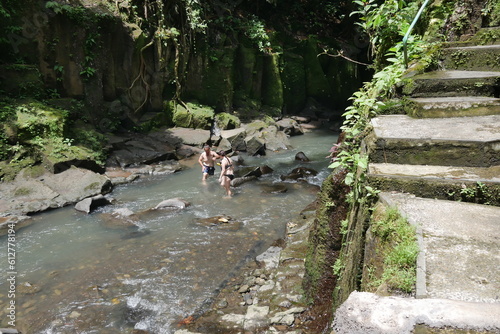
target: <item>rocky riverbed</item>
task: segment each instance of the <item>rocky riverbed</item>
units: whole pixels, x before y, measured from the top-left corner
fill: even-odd
[[[315,216],[314,203],[303,210],[296,219],[287,223],[286,236],[254,259],[250,260],[240,271],[238,275],[229,279],[214,299],[209,301],[193,314],[178,323],[180,329],[174,334],[223,333],[306,333],[308,324],[314,319],[307,316],[307,307],[302,288],[302,281],[304,274],[304,265],[309,231]]]

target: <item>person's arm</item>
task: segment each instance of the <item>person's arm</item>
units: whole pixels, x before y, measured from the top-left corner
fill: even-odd
[[[203,153],[202,153],[199,158],[198,161],[202,168],[204,167],[203,162]]]

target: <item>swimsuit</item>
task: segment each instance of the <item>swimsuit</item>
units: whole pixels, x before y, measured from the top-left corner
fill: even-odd
[[[203,169],[203,173],[207,173],[209,175],[214,175],[215,169],[215,167],[204,165]]]
[[[225,174],[223,175],[227,177],[231,180],[235,179],[234,178],[234,175],[232,174]],[[226,170],[231,167],[234,166],[228,162],[230,162],[229,158],[225,157],[227,159],[228,163],[226,166]]]

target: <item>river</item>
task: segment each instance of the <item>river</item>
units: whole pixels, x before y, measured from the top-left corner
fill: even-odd
[[[224,198],[224,192],[214,176],[203,185],[201,181],[201,172],[194,158],[185,162],[186,168],[174,174],[144,177],[132,183],[115,188],[110,196],[115,200],[113,204],[103,207],[88,215],[76,211],[72,206],[46,212],[33,216],[34,223],[16,232],[16,283],[15,312],[17,328],[25,333],[130,333],[135,330],[166,334],[175,332],[178,322],[200,308],[245,263],[264,251],[284,234],[286,223],[315,199],[317,190],[328,173],[328,152],[337,137],[329,130],[316,130],[290,139],[293,149],[269,154],[263,157],[244,157],[245,165],[254,166],[269,165],[275,172],[236,188],[232,198]],[[137,213],[150,209],[163,200],[171,198],[182,198],[192,204],[182,211],[157,211],[136,221],[138,228],[116,228],[105,223],[105,217],[118,208],[127,208]],[[266,185],[281,183],[280,176],[299,166],[316,169],[319,175],[309,177],[306,182],[284,182],[289,191],[279,194],[265,194],[262,190]],[[198,223],[197,219],[218,216],[225,215],[232,218],[233,223],[209,226]],[[0,283],[0,303],[9,306],[9,283],[2,279]],[[0,238],[3,250],[0,255],[1,268],[7,268],[7,236]],[[8,327],[8,310],[4,306],[1,311],[0,327]],[[298,151],[303,151],[312,162],[300,163],[293,159]]]

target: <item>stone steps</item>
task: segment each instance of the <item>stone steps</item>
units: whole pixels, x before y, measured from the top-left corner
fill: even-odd
[[[430,97],[410,98],[409,100],[414,103],[412,115],[417,117],[426,118],[476,116],[493,115],[500,114],[500,98],[492,97],[474,96],[472,97]]]
[[[500,92],[500,72],[494,71],[484,71],[446,70],[444,71],[436,71],[415,75],[412,79],[412,83],[408,85],[404,88],[404,93],[412,97],[447,97],[470,96],[475,96],[498,97]]]
[[[495,44],[493,45],[483,45],[461,46],[450,47],[442,50],[442,65],[445,69],[450,70],[484,71],[500,70],[500,44]]]
[[[413,194],[420,197],[462,201],[475,201],[500,206],[500,166],[484,167],[465,167],[443,166],[413,165],[381,163],[370,163],[367,174],[370,185],[375,188],[384,191],[395,191]]]
[[[421,251],[417,263],[417,297],[424,298],[436,298],[474,302],[491,303],[498,303],[500,299],[500,252],[500,237],[499,228],[500,207],[490,206],[468,203],[420,198],[413,195],[397,193],[381,193],[379,197],[381,201],[390,207],[397,207],[402,214],[416,227]]]
[[[500,115],[479,116],[471,117],[431,118],[417,119],[404,115],[384,115],[371,119],[373,131],[366,139],[366,147],[370,163],[385,163],[419,165],[479,167],[488,167],[500,164]]]

